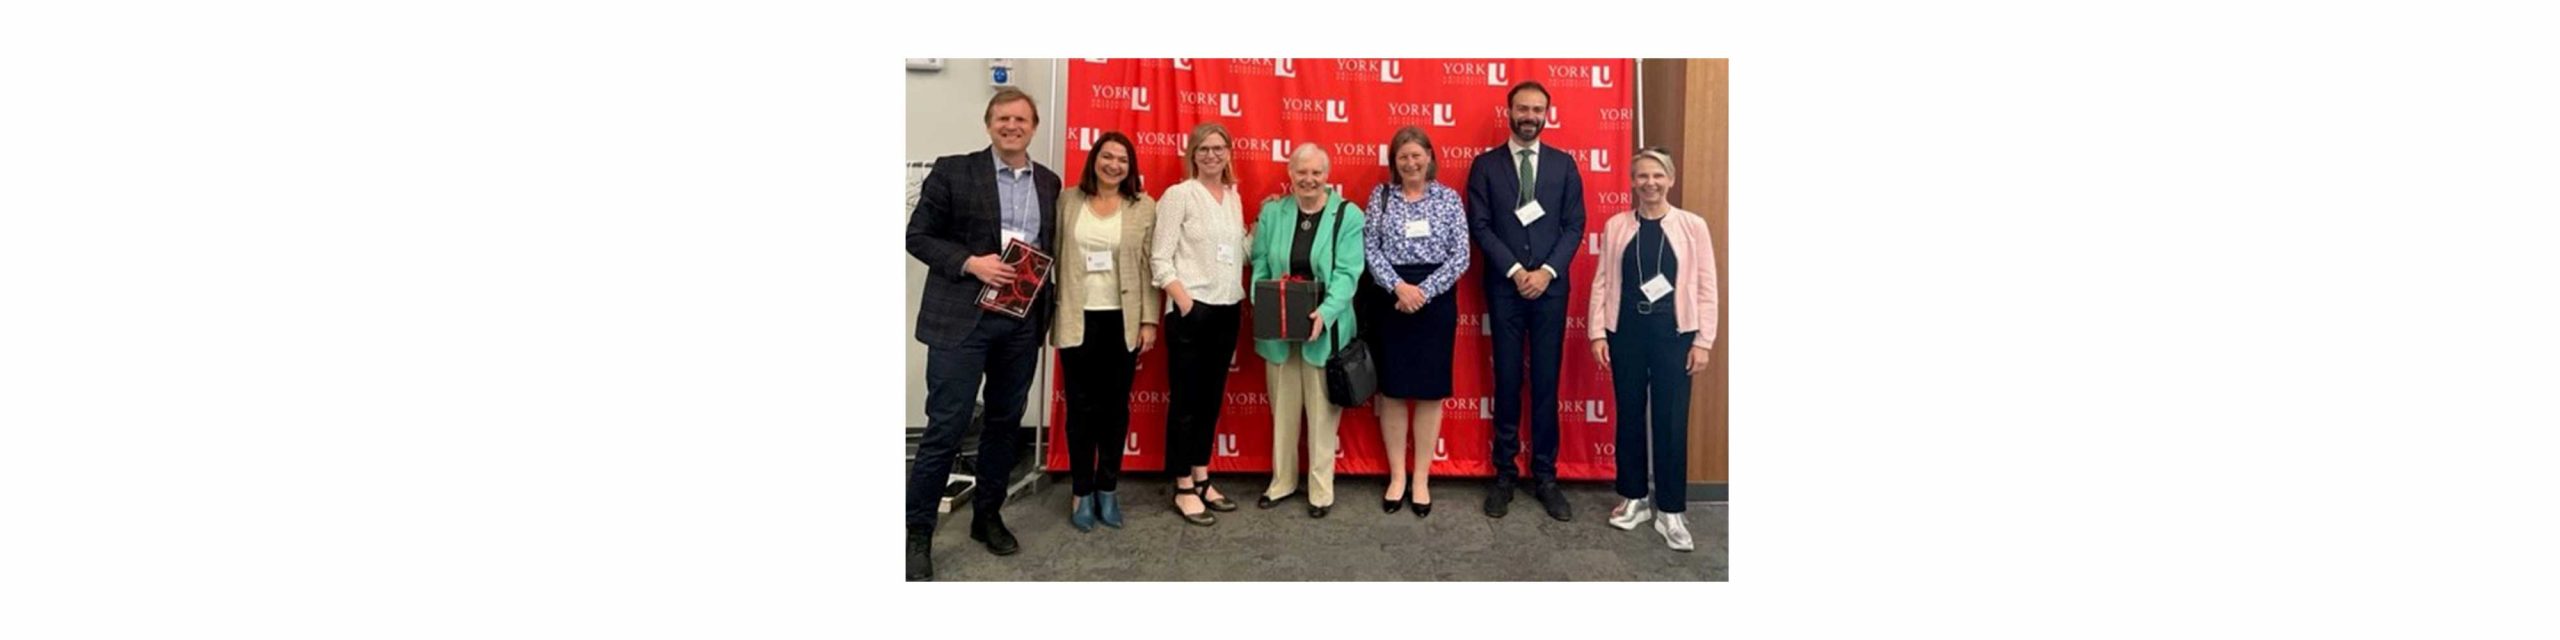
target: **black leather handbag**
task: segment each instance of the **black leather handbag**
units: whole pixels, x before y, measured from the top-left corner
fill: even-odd
[[[1365,341],[1360,336],[1353,336],[1347,341],[1338,343],[1326,366],[1326,381],[1328,396],[1333,404],[1347,408],[1366,406],[1370,399],[1378,390],[1376,367]],[[1340,229],[1342,212],[1349,202],[1345,201],[1334,213],[1337,233]]]

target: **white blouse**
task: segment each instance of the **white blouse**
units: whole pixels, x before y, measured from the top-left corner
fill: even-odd
[[[1080,216],[1073,241],[1077,242],[1082,253],[1089,263],[1096,256],[1111,256],[1116,258],[1122,230],[1121,220],[1124,216],[1117,213],[1107,218],[1097,217],[1089,202],[1080,207]],[[1111,268],[1095,270],[1091,264],[1065,265],[1081,274],[1080,283],[1085,289],[1083,309],[1088,310],[1116,310],[1120,308],[1116,259]],[[1122,209],[1124,214],[1127,207],[1124,203]]]
[[[1172,281],[1180,281],[1196,302],[1223,305],[1239,304],[1246,296],[1243,279],[1248,249],[1242,214],[1242,197],[1232,185],[1226,187],[1224,203],[1212,198],[1207,188],[1193,178],[1169,188],[1157,204],[1155,233],[1151,258],[1151,283],[1160,289]],[[1168,301],[1168,311],[1175,310]]]

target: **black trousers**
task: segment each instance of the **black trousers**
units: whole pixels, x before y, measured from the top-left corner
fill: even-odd
[[[1519,433],[1522,420],[1521,385],[1524,373],[1530,389],[1528,415],[1532,440],[1530,474],[1541,483],[1555,479],[1558,447],[1559,374],[1569,288],[1559,279],[1538,300],[1522,299],[1508,279],[1487,283],[1487,300],[1494,352],[1494,421],[1492,455],[1495,485],[1511,486],[1521,474],[1515,461],[1520,451]]]
[[[1066,434],[1072,490],[1075,496],[1086,496],[1098,491],[1116,491],[1128,429],[1129,397],[1137,360],[1124,339],[1124,314],[1119,310],[1085,310],[1082,344],[1059,350],[1066,398]]]
[[[1241,305],[1215,305],[1197,302],[1187,316],[1170,307],[1161,323],[1168,351],[1169,403],[1166,424],[1166,470],[1169,476],[1187,475],[1192,467],[1208,465],[1217,423],[1222,408],[1229,367],[1236,356]]]
[[[981,518],[998,512],[1003,502],[1011,470],[1017,462],[1021,423],[1047,324],[1038,318],[1018,319],[996,313],[985,313],[962,343],[952,348],[928,347],[926,372],[928,424],[910,471],[906,510],[909,529],[930,533],[937,523],[937,507],[971,418],[972,396],[983,388],[984,417],[977,466],[980,487],[974,491],[974,507]]]
[[[1648,497],[1647,463],[1651,462],[1651,482],[1657,510],[1666,513],[1683,513],[1686,505],[1686,436],[1691,377],[1685,366],[1696,332],[1678,332],[1667,301],[1652,315],[1638,315],[1632,306],[1621,306],[1617,331],[1608,334],[1608,347],[1616,401],[1620,410],[1615,436],[1616,489],[1619,496],[1631,499]]]

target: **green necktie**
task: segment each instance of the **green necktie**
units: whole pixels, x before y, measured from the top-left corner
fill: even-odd
[[[1518,152],[1520,159],[1518,163],[1519,171],[1520,197],[1516,207],[1525,207],[1534,201],[1535,173],[1531,160],[1534,150],[1522,150]]]

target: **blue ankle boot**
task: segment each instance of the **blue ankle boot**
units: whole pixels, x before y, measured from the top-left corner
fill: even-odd
[[[1101,491],[1096,494],[1098,511],[1097,515],[1101,524],[1116,529],[1122,528],[1123,521],[1115,491]]]
[[[1096,499],[1091,496],[1078,496],[1075,502],[1075,506],[1070,519],[1071,525],[1081,532],[1090,532],[1094,527],[1096,520]]]

